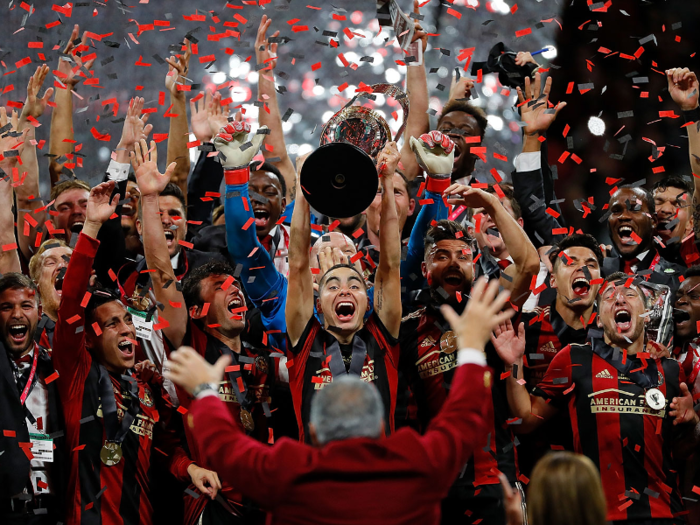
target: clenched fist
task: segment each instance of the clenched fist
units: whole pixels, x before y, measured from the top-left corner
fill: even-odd
[[[250,124],[238,120],[231,122],[221,129],[214,140],[214,144],[217,150],[225,156],[222,160],[222,164],[225,169],[239,169],[248,166],[258,152],[265,137],[267,126],[261,127],[255,135],[248,142],[248,134],[250,131]]]

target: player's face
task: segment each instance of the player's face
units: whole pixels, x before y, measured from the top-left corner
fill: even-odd
[[[177,197],[170,195],[159,197],[159,205],[162,223],[170,257],[175,256],[180,250],[181,246],[179,242],[185,239],[187,232],[187,225],[185,217],[185,213],[181,202]]]
[[[657,233],[665,244],[671,239],[676,238],[679,243],[692,231],[692,223],[689,212],[690,208],[689,197],[687,193],[684,189],[669,186],[662,191],[662,187],[653,192],[657,221]]]
[[[286,200],[276,175],[262,171],[256,171],[251,176],[248,186],[250,191],[254,192],[261,197],[251,196],[250,200],[252,204],[255,219],[256,235],[260,238],[267,236],[274,227],[286,205]]]
[[[202,308],[192,307],[189,314],[194,318],[202,319],[206,326],[216,326],[216,330],[230,337],[236,337],[245,327],[245,309],[246,303],[241,288],[240,282],[234,279],[229,285],[230,276],[225,274],[212,274],[200,280],[200,297],[204,305],[210,305]]]
[[[684,342],[696,337],[698,333],[697,324],[700,319],[700,277],[687,277],[681,284],[676,294],[675,309],[674,315],[676,331],[675,336],[680,342]]]
[[[87,345],[93,352],[96,359],[109,371],[122,373],[126,370],[133,367],[135,363],[135,354],[137,345],[136,332],[131,315],[121,302],[115,300],[101,305],[94,310],[93,321],[99,329],[99,336],[93,326],[87,327],[88,333]]]
[[[63,284],[63,279],[65,275],[63,269],[67,267],[68,261],[72,253],[72,249],[68,247],[57,246],[43,251],[41,262],[41,266],[38,283],[36,283],[42,300],[42,305],[47,314],[55,320],[61,297]]]
[[[610,200],[609,207],[611,213],[608,219],[608,223],[612,242],[623,256],[631,257],[649,249],[656,224],[656,219],[651,216],[643,194],[640,190],[633,188],[622,188],[615,193]]]
[[[468,298],[457,296],[469,293],[474,276],[472,252],[468,244],[462,240],[439,240],[425,255],[425,259],[422,265],[423,276],[427,279],[433,298],[441,302],[460,303]],[[439,290],[444,290],[448,296],[447,300]]]
[[[407,219],[412,214],[415,207],[415,201],[410,198],[406,182],[399,174],[395,173],[393,177],[394,191],[394,195],[399,223],[399,230],[403,229]],[[374,200],[366,212],[367,216],[367,227],[377,235],[379,234],[379,227],[381,219],[381,203],[383,190],[380,183]]]
[[[139,250],[141,242],[136,227],[136,223],[138,208],[140,197],[140,192],[136,183],[132,181],[127,181],[127,190],[130,196],[122,205],[121,225],[125,236],[126,248],[131,252],[135,252]]]
[[[21,356],[30,349],[33,343],[35,333],[41,313],[41,309],[34,291],[28,288],[20,288],[16,289],[8,289],[0,294],[0,335],[7,350],[14,355]]]
[[[72,233],[80,233],[86,219],[86,213],[89,194],[87,190],[80,188],[72,188],[61,193],[56,199],[54,203],[54,207],[58,213],[52,220],[56,228],[64,230],[64,235],[69,239]]]
[[[469,175],[470,173],[464,171],[467,167],[472,166],[476,156],[471,153],[470,146],[465,140],[465,136],[471,137],[476,136],[480,136],[480,129],[477,120],[470,114],[460,111],[453,111],[443,116],[440,120],[437,127],[438,131],[447,134],[455,144],[455,154],[452,174],[454,179]]]
[[[594,302],[601,284],[590,284],[595,280],[600,278],[600,270],[598,261],[593,251],[589,248],[581,246],[575,246],[565,249],[555,263],[554,271],[551,277],[551,286],[556,289],[558,294],[566,299],[565,304],[572,308],[587,307],[591,306]]]
[[[626,348],[643,337],[644,333],[645,318],[640,317],[645,313],[646,309],[640,292],[634,284],[626,288],[622,282],[615,285],[611,283],[607,285],[600,297],[598,312],[598,326],[602,328],[608,340],[613,344],[622,348]]]
[[[366,288],[362,279],[354,269],[340,267],[327,272],[319,291],[320,297],[317,304],[317,308],[324,316],[325,327],[335,327],[334,331],[344,336],[352,335],[362,327],[365,315],[369,306]]]

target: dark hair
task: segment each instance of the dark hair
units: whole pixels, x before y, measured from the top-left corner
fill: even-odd
[[[483,140],[488,123],[486,115],[482,109],[477,107],[466,101],[460,100],[451,100],[444,106],[441,114],[438,120],[438,127],[442,120],[448,113],[456,111],[466,113],[474,117],[480,129],[480,138]]]
[[[424,239],[424,251],[426,252],[436,243],[443,240],[457,240],[465,242],[467,245],[471,245],[473,239],[462,225],[454,221],[446,220],[440,220],[433,226],[427,232]]]
[[[643,195],[643,199],[647,205],[650,214],[653,215],[655,214],[655,203],[652,195],[650,191],[640,186],[628,185],[623,185],[618,188],[610,197],[610,201],[612,201],[615,195],[620,191],[624,189],[639,190]]]
[[[676,175],[668,175],[655,183],[652,188],[652,194],[657,190],[664,191],[670,187],[681,189],[690,196],[694,192],[691,183],[683,177]]]
[[[227,275],[234,276],[234,270],[229,264],[216,260],[212,260],[192,270],[183,281],[182,290],[186,305],[188,309],[193,306],[201,307],[204,303],[201,297],[201,281],[212,275]]]
[[[93,287],[89,287],[88,291],[91,295],[85,310],[85,325],[88,326],[93,323],[95,310],[99,307],[105,304],[116,301],[121,303],[121,298],[112,291],[112,290],[105,288],[98,284]]]
[[[333,271],[337,269],[343,268],[347,268],[355,271],[358,275],[361,281],[365,286],[365,290],[367,290],[367,285],[363,276],[354,265],[350,264],[341,263],[333,266],[327,271],[323,275],[320,280],[318,284],[319,290],[324,287],[326,277]]]
[[[0,277],[0,294],[9,289],[29,289],[34,295],[38,305],[40,302],[40,297],[38,289],[36,285],[31,278],[21,273],[13,272],[8,272]]]
[[[181,189],[177,184],[170,182],[166,185],[163,191],[159,193],[159,197],[168,196],[173,196],[177,198],[180,202],[182,207],[183,213],[183,218],[186,218],[187,210],[186,198]],[[142,209],[142,201],[143,200],[139,199],[138,204],[138,216],[139,220],[143,220]]]
[[[287,187],[286,182],[283,176],[277,167],[272,164],[267,162],[262,163],[257,165],[252,171],[259,171],[266,172],[274,174],[277,178],[279,182],[282,193],[282,197],[285,198],[287,194]]]
[[[570,247],[582,247],[590,249],[593,253],[598,261],[600,267],[602,268],[603,264],[604,256],[596,239],[591,234],[576,234],[576,233],[566,237],[556,244],[553,250],[548,255],[549,258],[553,266],[557,264],[557,260],[560,260],[560,254]]]
[[[522,218],[522,211],[521,207],[519,203],[516,199],[514,195],[514,189],[512,184],[506,183],[500,183],[499,187],[502,191],[503,195],[510,201],[516,220]],[[498,195],[493,185],[489,184],[487,189],[485,190],[486,192]],[[500,195],[499,198],[500,201]]]
[[[137,183],[137,180],[135,174],[132,170],[130,170],[127,177],[127,181],[134,182],[132,183]]]
[[[648,302],[648,300],[646,295],[639,284],[639,279],[620,271],[617,271],[606,277],[598,292],[598,296],[612,284],[624,282],[631,278],[635,279],[631,282],[630,287],[634,286],[642,299],[646,309]]]
[[[692,266],[688,268],[684,272],[683,276],[685,280],[686,279],[692,277],[700,277],[700,266]]]

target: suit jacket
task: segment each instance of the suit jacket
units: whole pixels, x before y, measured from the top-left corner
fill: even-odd
[[[208,396],[194,402],[190,408],[188,423],[193,429],[194,443],[208,467],[216,471],[222,480],[272,513],[272,524],[350,524],[381,523],[385,525],[402,524],[438,524],[440,520],[440,503],[475,448],[484,442],[493,408],[490,394],[491,372],[479,365],[465,364],[458,368],[453,380],[448,399],[423,436],[409,428],[403,428],[389,437],[380,439],[358,438],[332,442],[319,449],[283,437],[272,448],[245,435],[233,421],[230,412],[216,396]]]
[[[29,480],[30,461],[18,444],[30,442],[25,412],[20,402],[20,395],[5,347],[0,342],[0,427],[3,431],[0,435],[0,498],[8,498],[21,492],[26,487]],[[51,470],[53,485],[56,490],[61,490],[65,484],[61,478],[65,472],[65,459],[63,455],[64,439],[61,432],[64,428],[61,407],[55,381],[47,384],[49,399],[49,426],[53,434],[62,435],[55,439],[54,463]],[[43,379],[52,374],[55,370],[47,352],[41,348],[38,360],[37,371]]]

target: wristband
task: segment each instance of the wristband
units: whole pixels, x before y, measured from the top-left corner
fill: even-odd
[[[214,383],[200,383],[194,390],[192,394],[194,398],[198,398],[203,393],[211,389],[214,393],[218,393],[218,386]]]
[[[237,185],[244,184],[248,183],[250,175],[250,166],[241,167],[228,169],[224,169],[225,181],[226,185]]]
[[[685,122],[700,122],[700,106],[690,110],[686,111],[682,111],[683,116],[685,120]]]
[[[429,174],[426,180],[426,190],[435,193],[442,194],[451,184],[451,175],[431,175]]]

